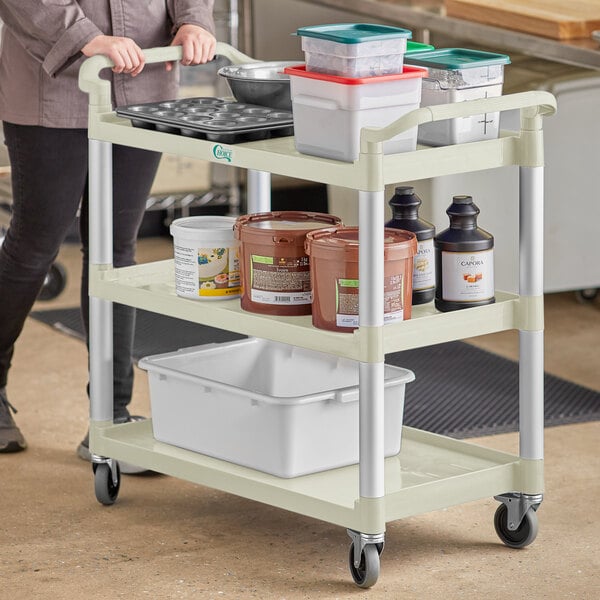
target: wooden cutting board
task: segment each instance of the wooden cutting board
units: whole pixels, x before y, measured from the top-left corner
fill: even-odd
[[[600,29],[600,0],[445,0],[447,16],[468,20],[556,39],[563,40],[578,38],[589,38],[592,31]]]

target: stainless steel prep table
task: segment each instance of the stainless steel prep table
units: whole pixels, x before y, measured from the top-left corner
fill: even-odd
[[[427,0],[420,2],[413,0],[300,0],[304,3],[343,10],[358,15],[368,17],[369,22],[381,20],[393,23],[413,30],[415,39],[419,39],[418,32],[428,30],[476,44],[525,54],[554,61],[592,69],[600,69],[600,43],[593,39],[577,39],[566,41],[559,41],[464,20],[447,17],[444,13],[444,0]],[[243,5],[244,10],[243,17],[245,21],[251,18],[251,2],[247,1]]]

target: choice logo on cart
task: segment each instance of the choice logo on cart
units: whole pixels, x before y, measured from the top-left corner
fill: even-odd
[[[225,148],[219,144],[213,146],[212,150],[214,157],[221,160],[225,160],[231,163],[232,159],[232,150]]]

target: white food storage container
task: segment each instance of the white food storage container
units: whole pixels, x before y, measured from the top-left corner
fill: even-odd
[[[511,60],[505,55],[460,48],[446,48],[411,55],[406,59],[408,63],[429,68],[429,76],[424,79],[421,101],[421,106],[430,106],[498,96],[502,94],[504,67]],[[439,146],[497,138],[499,131],[499,112],[477,115],[424,124],[419,127],[418,142],[426,145]]]
[[[141,359],[138,366],[148,371],[154,437],[160,441],[282,477],[288,478],[356,463],[358,459],[358,362],[288,345],[254,338],[232,342],[205,345]],[[412,371],[385,364],[385,456],[391,456],[400,452],[405,384],[415,379]]]
[[[320,25],[299,28],[296,34],[302,37],[302,49],[305,53],[306,70],[348,77],[365,77],[401,73],[408,40],[412,34],[410,30],[385,25],[358,23],[340,23],[342,24]]]
[[[357,160],[360,149],[360,130],[364,127],[384,127],[405,114],[419,107],[421,96],[421,79],[427,74],[427,70],[419,67],[406,67],[401,74],[362,78],[346,78],[321,73],[307,72],[304,65],[284,69],[289,76],[293,110],[295,144],[298,151],[307,154],[349,162]],[[384,153],[389,154],[416,150],[417,128],[413,127],[383,143]]]

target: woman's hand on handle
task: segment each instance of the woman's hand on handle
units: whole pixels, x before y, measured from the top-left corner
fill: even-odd
[[[199,26],[191,24],[184,24],[178,30],[171,44],[173,46],[182,46],[182,55],[181,64],[188,66],[206,63],[214,58],[216,46],[216,38],[208,31]],[[170,71],[173,67],[173,62],[166,62],[166,69]]]
[[[144,55],[141,48],[130,38],[114,36],[100,35],[93,39],[81,49],[82,53],[87,57],[98,55],[102,55],[106,56],[114,62],[113,72],[118,73],[129,73],[134,77],[142,71],[145,63]]]

